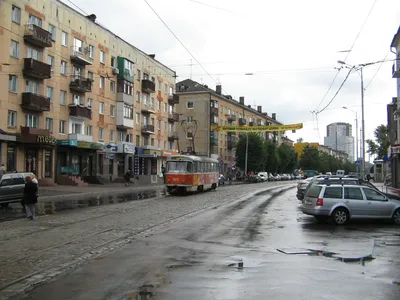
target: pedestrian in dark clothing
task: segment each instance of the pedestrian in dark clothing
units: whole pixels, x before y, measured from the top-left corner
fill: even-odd
[[[164,165],[161,167],[161,171],[163,178],[164,185],[166,182],[166,176],[165,178],[166,169]]]
[[[368,173],[366,176],[367,181],[370,182],[371,179],[371,175]]]
[[[127,186],[131,183],[131,179],[132,175],[131,170],[129,169],[124,176],[125,182],[126,180],[125,186]]]
[[[35,218],[35,205],[37,202],[37,197],[38,189],[37,184],[35,184],[30,176],[25,177],[26,184],[25,182],[24,192],[23,203],[24,204],[27,216],[27,219],[32,220]]]

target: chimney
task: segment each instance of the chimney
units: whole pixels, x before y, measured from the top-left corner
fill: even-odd
[[[95,22],[97,17],[96,16],[95,14],[93,14],[86,16],[86,17],[93,22]]]
[[[244,105],[244,98],[245,97],[241,96],[239,98],[239,103],[242,105]]]
[[[251,105],[247,105],[249,109],[250,107],[251,109]]]
[[[155,59],[155,54],[149,54],[147,55],[153,59]]]
[[[257,111],[260,113],[262,113],[262,106],[257,106]]]
[[[275,120],[276,120],[276,113],[272,113],[272,119]]]
[[[220,85],[216,85],[216,93],[219,95],[221,95],[222,91],[222,86]]]

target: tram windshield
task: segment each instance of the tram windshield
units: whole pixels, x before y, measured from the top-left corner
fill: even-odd
[[[167,162],[167,173],[171,173],[188,172],[192,172],[192,162],[180,161],[171,161]]]

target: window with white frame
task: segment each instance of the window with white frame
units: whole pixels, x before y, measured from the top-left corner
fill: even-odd
[[[105,77],[101,76],[100,77],[100,88],[103,89],[104,89],[105,83]]]
[[[105,106],[104,102],[99,102],[99,114],[102,114],[103,116],[104,112]]]
[[[140,124],[140,114],[138,113],[136,113],[136,124]]]
[[[133,105],[131,105],[124,103],[124,115],[123,113],[124,118],[132,119],[133,121]]]
[[[27,47],[27,58],[32,58],[36,60],[41,61],[42,59],[42,52],[30,47]]]
[[[93,59],[94,58],[94,54],[95,50],[93,45],[89,45],[89,57]]]
[[[111,80],[110,81],[110,91],[114,93],[115,93],[115,82]]]
[[[47,62],[51,67],[51,72],[54,72],[55,62],[55,57],[50,55],[49,54],[47,58]]]
[[[18,89],[18,80],[16,75],[9,75],[9,90],[10,92],[14,92],[16,93]]]
[[[106,62],[106,53],[104,51],[100,50],[100,63],[105,64]]]
[[[161,141],[159,138],[157,141],[157,146],[159,149],[161,145]]]
[[[158,81],[158,90],[161,91],[162,87],[162,83],[159,79]]]
[[[192,123],[193,121],[193,116],[189,116],[186,118],[186,122],[188,123]]]
[[[113,117],[115,116],[115,106],[114,105],[110,105],[110,116]]]
[[[164,145],[163,149],[165,149],[166,151],[167,147],[167,143],[168,142],[164,141]]]
[[[154,142],[155,142],[154,138],[151,138],[151,146],[154,146]]]
[[[34,93],[35,94],[39,94],[40,92],[40,86],[39,82],[38,82],[31,80],[26,80],[26,92]]]
[[[124,86],[123,84],[124,89],[124,93],[128,95],[133,95],[133,84],[127,81],[124,81]]]
[[[52,35],[51,38],[53,41],[56,41],[56,27],[54,25],[50,24],[49,25],[49,31],[51,34]]]
[[[110,142],[114,142],[114,129],[110,129]]]
[[[127,134],[126,137],[126,142],[132,143],[133,141],[133,135],[131,134]]]
[[[63,47],[64,46],[67,47],[68,45],[68,34],[66,32],[62,31],[61,39],[61,43]]]
[[[82,134],[83,125],[81,123],[77,123],[73,122],[71,126],[73,128],[71,128],[72,130],[72,134]]]
[[[60,90],[60,105],[65,106],[67,103],[67,92],[62,90]]]
[[[100,140],[104,140],[104,128],[101,128],[100,126],[98,134],[98,139]]]
[[[161,109],[161,101],[158,101],[157,108],[159,112]]]
[[[67,73],[67,62],[62,60],[61,59],[61,64],[60,71],[61,75],[66,75]]]
[[[88,108],[92,108],[93,102],[94,101],[90,98],[88,98],[87,102],[87,106]]]
[[[7,126],[12,128],[16,127],[17,116],[17,112],[16,111],[8,110],[8,115]]]
[[[14,5],[12,5],[12,22],[19,24],[21,23],[21,9],[18,7]]]
[[[39,117],[35,115],[27,114],[26,117],[26,127],[35,128],[39,128]]]
[[[147,105],[148,103],[148,95],[147,94],[143,94],[142,96],[142,100],[144,101],[142,101],[144,105]]]
[[[75,38],[74,37],[73,46],[74,51],[81,53],[84,53],[84,45],[82,40]]]
[[[46,122],[45,127],[50,133],[53,133],[53,120],[54,119],[50,118],[47,117],[45,121]]]
[[[158,120],[158,130],[161,130],[161,120]]]
[[[66,125],[66,121],[64,120],[60,120],[59,125],[59,133],[64,134],[65,134]]]
[[[137,91],[136,94],[136,101],[139,102],[140,102],[140,92]]]
[[[46,89],[46,95],[49,99],[50,97],[50,102],[53,103],[54,97],[54,88],[52,87],[47,86]]]
[[[164,84],[164,93],[167,93],[168,91],[168,85],[166,84]]]
[[[40,27],[42,27],[42,21],[41,19],[36,17],[36,16],[29,14],[29,24],[33,24],[36,25]]]
[[[164,131],[166,131],[168,127],[167,128],[167,123],[168,122],[164,121]]]
[[[117,61],[115,57],[113,56],[111,56],[111,67],[115,67],[113,68],[117,67]]]
[[[137,80],[140,81],[141,79],[141,72],[138,68],[137,70]]]
[[[118,141],[120,142],[124,142],[125,140],[125,133],[120,131],[118,133]]]
[[[11,39],[10,48],[10,56],[15,58],[19,58],[19,52],[20,50],[19,45],[20,47],[19,42],[12,40]]]
[[[166,103],[164,103],[164,112],[168,112],[168,104]]]
[[[188,101],[186,104],[186,108],[189,109],[193,109],[194,107],[194,103],[192,101]]]
[[[82,96],[80,95],[72,94],[72,104],[77,105],[82,105],[84,104],[84,100]]]
[[[151,97],[151,107],[154,108],[155,104],[155,98],[153,97]]]
[[[169,149],[172,150],[174,149],[174,142],[170,141],[172,142],[169,142]]]
[[[93,127],[92,129],[92,125],[88,125],[87,124],[86,133],[88,136],[92,136],[93,132],[92,134]]]

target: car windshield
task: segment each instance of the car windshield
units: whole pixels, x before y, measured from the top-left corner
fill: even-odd
[[[192,164],[191,162],[179,161],[169,161],[171,162],[167,162],[167,173],[173,173],[188,172],[192,172]]]

